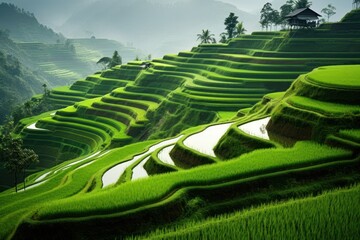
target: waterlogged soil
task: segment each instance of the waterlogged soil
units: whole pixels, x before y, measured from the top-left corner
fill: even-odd
[[[48,129],[38,128],[36,127],[36,123],[38,122],[36,122],[32,124],[27,127],[27,129],[35,130],[44,131],[50,131]]]
[[[160,161],[166,164],[168,164],[174,166],[175,166],[175,164],[170,155],[171,150],[173,149],[175,145],[171,145],[171,146],[166,147],[161,150],[158,154],[158,157]]]
[[[181,134],[181,136],[167,140],[161,142],[150,147],[149,150],[144,153],[135,156],[130,160],[116,165],[105,172],[102,177],[102,184],[103,182],[102,188],[104,188],[110,185],[115,184],[127,168],[138,160],[142,158],[144,158],[149,155],[156,150],[170,144],[175,144],[182,136]],[[146,171],[143,167],[147,160],[146,158],[146,161],[143,161],[136,167],[133,170],[132,180],[134,180],[143,177],[141,176],[147,177],[148,175]],[[136,171],[134,174],[134,170]]]
[[[270,117],[266,117],[268,118],[265,118],[257,120],[250,122],[244,124],[239,126],[238,128],[242,131],[252,136],[268,140],[270,139],[266,129],[266,125],[267,125],[270,119]]]
[[[226,132],[228,130],[232,123],[224,123],[226,124],[222,124],[211,126],[200,132],[192,135],[185,139],[184,144],[184,145],[201,153],[214,157],[216,157],[216,156],[213,149],[216,145],[220,139]]]
[[[150,157],[149,155],[148,157],[147,157],[138,164],[137,166],[133,168],[132,172],[132,176],[131,180],[136,180],[142,178],[148,177],[148,173],[147,172],[144,168],[144,164],[147,162]]]

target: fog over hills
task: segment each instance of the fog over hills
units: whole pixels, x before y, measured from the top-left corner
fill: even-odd
[[[274,8],[278,9],[287,0],[259,0],[255,1],[235,0],[117,0],[64,0],[60,1],[52,0],[7,0],[29,11],[34,12],[38,19],[58,32],[62,32],[66,37],[75,38],[83,37],[90,38],[91,36],[114,39],[144,50],[145,53],[155,56],[161,56],[167,53],[175,53],[182,50],[186,50],[197,44],[196,35],[203,29],[209,29],[218,40],[220,33],[224,31],[224,19],[232,12],[239,16],[239,20],[243,21],[248,34],[260,29],[259,21],[261,8],[268,1],[272,2]],[[346,12],[351,10],[351,0],[313,0],[312,8],[319,13],[329,2],[337,8],[337,14],[331,20],[336,21],[340,20]]]
[[[178,1],[171,4],[157,1],[136,0],[127,1],[103,0],[92,4],[75,14],[69,19],[65,23],[60,29],[65,35],[70,36],[80,35],[80,37],[89,37],[89,33],[98,36],[109,38],[116,39],[122,42],[127,42],[154,55],[161,55],[182,50],[188,49],[197,44],[195,35],[203,29],[209,29],[218,38],[219,34],[224,31],[224,19],[232,12],[239,16],[239,20],[244,21],[247,28],[255,29],[256,17],[243,11],[238,10],[235,6],[217,1],[213,0],[198,0]]]
[[[311,8],[321,14],[321,10],[329,4],[331,4],[336,7],[337,13],[330,19],[333,21],[339,21],[345,14],[351,10],[352,6],[352,0],[310,0],[312,4]],[[287,1],[285,0],[258,0],[254,1],[238,0],[218,0],[223,2],[232,4],[237,7],[237,8],[260,16],[260,11],[263,5],[267,2],[272,2],[273,8],[278,9]]]
[[[147,53],[157,57],[167,53],[177,52],[181,50],[187,50],[197,44],[196,38],[196,34],[200,33],[202,29],[208,29],[219,38],[219,34],[224,31],[224,19],[232,12],[239,16],[239,20],[244,21],[246,29],[250,32],[256,29],[258,25],[256,16],[237,9],[234,5],[214,0],[175,0],[171,1],[157,0],[93,0],[89,1],[81,0],[73,1],[65,0],[61,1],[45,0],[11,0],[7,1],[13,3],[26,10],[33,12],[41,22],[51,27],[56,31],[61,32],[67,37],[72,38],[87,37],[108,38],[131,44],[135,47],[142,49]]]

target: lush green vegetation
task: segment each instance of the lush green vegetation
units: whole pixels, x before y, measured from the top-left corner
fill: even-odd
[[[358,204],[360,193],[360,189],[358,185],[347,189],[340,189],[325,193],[316,197],[307,197],[303,199],[295,199],[285,202],[279,202],[231,214],[223,215],[201,221],[191,221],[174,227],[162,228],[148,234],[141,236],[133,236],[134,239],[250,239],[261,239],[265,238],[278,239],[312,239],[316,237],[330,239],[352,239],[359,234],[357,223],[360,217],[359,208],[353,208]]]
[[[360,88],[360,84],[358,80],[358,76],[360,75],[360,69],[357,65],[353,66],[341,66],[323,67],[319,68],[308,75],[308,79],[317,83],[323,85],[331,87],[346,88],[351,88],[356,89]]]
[[[192,126],[211,122],[217,119],[216,112],[237,111],[244,108],[249,108],[254,104],[261,100],[263,95],[276,91],[282,91],[288,88],[293,81],[298,75],[309,71],[315,67],[326,64],[351,64],[359,61],[356,55],[359,50],[355,39],[350,40],[355,33],[348,33],[344,30],[348,27],[344,24],[344,29],[339,25],[336,30],[327,31],[314,29],[293,31],[291,35],[287,32],[258,32],[232,39],[228,44],[206,44],[193,48],[191,52],[182,52],[177,55],[167,55],[162,59],[152,60],[150,69],[142,70],[140,62],[133,62],[98,73],[78,81],[70,87],[57,89],[51,92],[50,97],[56,106],[64,107],[75,103],[76,110],[73,114],[80,118],[96,115],[122,122],[127,127],[120,132],[136,139],[163,138],[175,135]],[[103,97],[89,104],[77,104],[77,102],[94,97]],[[321,47],[313,44],[319,41],[323,42]],[[327,42],[323,39],[332,39]]]
[[[300,76],[289,91],[285,95],[274,111],[271,122],[267,127],[270,132],[296,139],[311,139],[323,142],[328,134],[336,134],[340,129],[357,128],[360,120],[359,89],[359,77],[358,72],[360,68],[358,66],[347,66],[325,67],[318,69],[304,76]]]
[[[43,25],[39,24],[33,13],[28,12],[23,9],[21,9],[10,3],[1,2],[0,7],[0,29],[8,30],[12,39],[19,42],[37,42],[52,43],[56,43],[56,41],[64,41],[64,36],[56,33],[51,29]]]
[[[19,60],[11,55],[6,55],[0,49],[0,123],[2,124],[8,115],[20,104],[32,96],[36,93],[40,93],[42,90],[41,86],[43,81],[45,81],[40,75],[34,74],[20,63]],[[0,29],[0,40],[6,42],[7,38]]]
[[[207,185],[233,179],[238,179],[241,177],[247,177],[256,175],[260,173],[272,172],[276,170],[286,169],[290,166],[305,166],[311,164],[326,162],[329,159],[345,159],[351,157],[351,153],[337,149],[330,149],[323,145],[321,150],[321,145],[303,142],[298,144],[294,149],[281,149],[274,151],[268,150],[264,150],[245,155],[237,160],[230,161],[219,165],[213,165],[207,168],[198,168],[191,171],[185,171],[173,174],[153,177],[151,181],[147,180],[138,181],[124,185],[119,188],[114,189],[91,196],[87,196],[76,201],[73,199],[68,199],[51,204],[47,204],[37,213],[38,219],[50,219],[58,217],[76,217],[110,212],[115,209],[119,210],[129,208],[159,199],[171,192],[177,186]],[[117,194],[112,194],[113,190]],[[111,195],[112,199],[107,198]],[[268,156],[263,159],[264,155]]]
[[[359,141],[359,64],[358,28],[349,33],[346,21],[354,16],[349,14],[342,22],[317,29],[288,32],[259,32],[234,38],[226,44],[202,44],[189,51],[153,60],[148,64],[138,61],[115,66],[78,81],[71,86],[53,89],[46,97],[59,110],[23,119],[19,123],[12,137],[22,137],[25,147],[32,147],[41,159],[38,167],[44,170],[26,177],[27,189],[15,194],[13,188],[0,193],[0,238],[31,239],[67,238],[72,239],[96,238],[103,239],[148,237],[153,238],[220,238],[292,238],[299,236],[303,238],[359,238],[360,234],[356,223],[360,220],[358,202],[360,174]],[[323,67],[310,72],[315,67],[323,65],[343,65],[334,67]],[[250,124],[253,129],[248,131],[242,127]],[[112,179],[106,183],[104,175]]]
[[[29,99],[35,94],[42,93],[42,85],[45,84],[50,88],[57,86],[68,85],[92,72],[99,70],[101,68],[95,64],[100,57],[113,52],[117,49],[127,62],[134,58],[138,51],[133,48],[128,48],[117,42],[105,39],[66,39],[60,34],[55,33],[49,28],[39,23],[33,14],[8,3],[0,3],[0,92],[0,122],[2,123],[6,116],[10,114],[18,105]],[[57,99],[57,103],[62,103],[62,107],[70,103],[60,99],[56,91],[51,93],[53,97]],[[100,89],[101,93],[108,93],[112,88]],[[22,111],[19,106],[16,114],[18,115]],[[74,100],[79,101],[84,100],[78,97]],[[60,105],[54,104],[56,108]],[[42,110],[46,111],[49,107]],[[41,111],[35,111],[35,114]],[[34,103],[30,101],[29,104]]]

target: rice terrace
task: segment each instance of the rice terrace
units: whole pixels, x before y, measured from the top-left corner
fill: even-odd
[[[339,21],[330,21],[336,10],[332,4],[316,10],[316,1],[283,1],[279,10],[271,2],[259,5],[258,30],[245,33],[246,23],[229,11],[220,23],[225,30],[219,41],[209,30],[199,28],[198,35],[181,31],[195,39],[192,49],[155,58],[130,45],[99,38],[95,29],[86,40],[75,36],[68,41],[61,33],[47,42],[34,38],[45,34],[33,30],[13,38],[15,30],[5,31],[0,28],[0,94],[16,95],[15,84],[4,81],[32,82],[41,92],[32,91],[32,99],[18,103],[18,107],[1,119],[0,166],[0,239],[355,239],[360,239],[360,1],[347,0],[351,7]],[[50,76],[41,72],[51,64],[52,73],[72,69],[61,85],[61,76],[52,82]],[[96,71],[81,75],[85,67],[77,72],[75,65],[98,67]],[[0,7],[5,5],[36,20],[34,15],[3,2]],[[173,3],[159,3],[155,0],[150,4],[168,4],[170,8],[186,4],[180,0]],[[228,8],[231,1],[190,0],[223,4]],[[112,57],[97,58],[99,53],[110,50],[114,53]],[[25,55],[34,61],[33,65],[21,60]],[[1,107],[10,108],[9,102],[2,98]],[[66,53],[66,62],[61,56],[54,48]],[[138,0],[130,4],[152,1]],[[132,60],[121,61],[125,55]],[[27,41],[23,36],[35,36]],[[45,27],[47,34],[55,34]],[[18,64],[18,73],[13,69]]]

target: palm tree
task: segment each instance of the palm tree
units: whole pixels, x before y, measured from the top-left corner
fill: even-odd
[[[356,9],[360,8],[360,0],[354,0],[353,3],[353,8]]]
[[[196,35],[198,36],[197,40],[201,40],[201,44],[211,43],[215,43],[216,41],[214,37],[214,34],[211,34],[209,30],[208,29],[204,30],[203,28],[202,33]]]
[[[246,30],[247,31],[244,27],[243,22],[241,22],[237,24],[235,30],[235,35],[233,36],[238,37],[240,37],[240,35],[245,34]]]
[[[295,6],[294,9],[306,8],[311,6],[312,4],[312,2],[310,2],[307,0],[298,0],[295,2]]]

